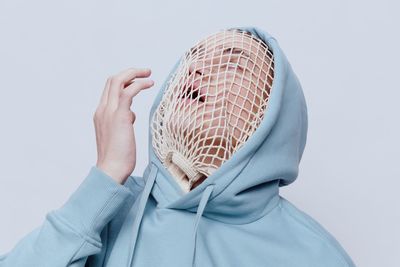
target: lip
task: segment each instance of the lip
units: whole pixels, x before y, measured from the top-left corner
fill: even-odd
[[[192,105],[192,104],[197,105],[202,105],[206,103],[198,100],[200,99],[195,98],[197,99],[193,99],[188,97],[180,97],[181,101],[185,103],[185,104]]]
[[[188,98],[183,98],[183,102],[185,102],[187,104],[192,104],[198,102],[194,99]]]

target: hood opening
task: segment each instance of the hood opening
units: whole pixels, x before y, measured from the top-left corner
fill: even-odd
[[[152,145],[151,125],[153,116],[157,107],[160,103],[164,92],[174,72],[179,67],[180,59],[173,67],[168,78],[164,82],[154,101],[150,112],[149,141],[149,161],[148,170],[152,163],[159,170],[152,193],[160,207],[165,207],[193,211],[197,210],[203,191],[210,185],[215,185],[203,216],[235,223],[251,220],[258,216],[263,216],[262,212],[270,199],[268,192],[276,194],[280,190],[268,188],[274,185],[280,187],[292,183],[297,177],[299,164],[305,147],[307,132],[307,109],[304,95],[299,81],[276,39],[267,32],[255,27],[238,27],[237,29],[250,32],[265,42],[274,54],[274,77],[266,115],[262,120],[259,126],[240,149],[235,152],[230,159],[225,162],[196,187],[189,192],[184,192],[175,179],[160,161]],[[147,170],[144,174],[144,177],[151,171]],[[241,216],[231,216],[236,213]]]

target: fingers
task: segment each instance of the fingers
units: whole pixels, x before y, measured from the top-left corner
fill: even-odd
[[[103,90],[99,104],[99,108],[102,109],[104,109],[107,103],[108,95],[109,88],[111,79],[109,77],[106,82],[104,90]]]
[[[144,78],[150,76],[152,70],[148,69],[128,68],[130,69],[125,70],[110,78],[110,83],[108,91],[107,103],[107,107],[111,108],[111,109],[115,110],[118,106],[120,99],[119,99],[123,89],[125,88],[125,85],[133,79],[138,78]]]
[[[135,81],[130,85],[124,89],[123,90],[121,97],[120,96],[119,108],[126,110],[130,110],[130,107],[132,103],[133,97],[135,97],[142,89],[146,89],[151,87],[155,84],[153,80],[145,79],[147,80],[143,80]]]

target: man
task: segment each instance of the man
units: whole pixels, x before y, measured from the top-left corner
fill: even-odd
[[[180,59],[157,95],[150,112],[149,139],[149,162],[142,177],[130,176],[136,165],[136,148],[132,125],[136,116],[130,109],[132,98],[142,90],[153,86],[153,81],[144,78],[151,76],[149,69],[128,69],[109,79],[94,117],[99,158],[81,185],[61,208],[48,214],[44,223],[28,235],[10,252],[0,257],[0,266],[257,266],[325,266],[354,266],[352,260],[332,235],[313,219],[279,195],[279,187],[289,185],[297,178],[299,163],[305,147],[307,132],[307,107],[300,83],[275,38],[268,33],[256,28],[239,28],[225,30],[212,35],[198,43]]]

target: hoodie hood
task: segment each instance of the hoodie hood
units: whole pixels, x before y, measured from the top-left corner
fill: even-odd
[[[146,183],[140,200],[138,212],[134,226],[137,234],[142,219],[147,201],[152,196],[160,208],[180,210],[196,213],[193,224],[193,261],[196,248],[196,241],[197,229],[202,216],[228,224],[245,224],[259,219],[276,206],[279,198],[279,187],[291,184],[298,176],[299,165],[306,143],[308,122],[307,117],[307,108],[301,85],[289,62],[280,47],[277,40],[267,32],[255,27],[237,27],[237,29],[248,31],[266,43],[273,53],[274,57],[274,77],[269,102],[269,106],[262,121],[259,126],[242,147],[199,185],[187,193],[183,191],[158,158],[153,150],[151,129],[149,125],[148,146],[149,162],[144,172],[143,177]],[[179,59],[160,89],[152,105],[149,117],[149,124],[157,107],[161,100],[168,81],[178,66]],[[137,237],[135,237],[132,246],[132,259]]]

